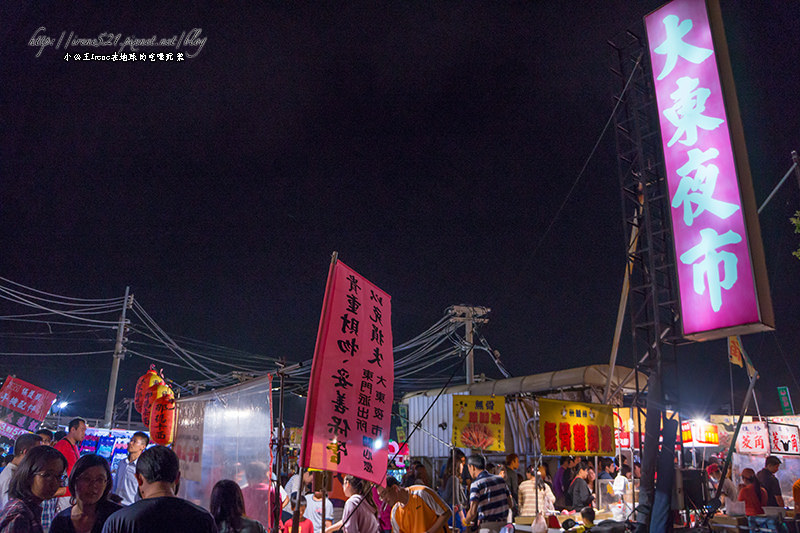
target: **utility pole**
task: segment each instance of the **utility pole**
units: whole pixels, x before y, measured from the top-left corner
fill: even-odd
[[[798,187],[800,188],[800,157],[796,151],[792,151],[791,154],[793,162],[793,167],[796,178],[798,183]]]
[[[112,424],[113,412],[120,362],[124,357],[125,350],[123,345],[126,340],[124,336],[126,325],[127,327],[126,311],[130,304],[129,299],[129,286],[126,287],[121,316],[119,322],[110,378],[104,422],[104,427],[110,428]],[[132,303],[132,297],[130,299]]]
[[[474,324],[479,323],[487,323],[489,319],[485,317],[491,312],[491,309],[486,307],[476,307],[459,305],[455,305],[447,308],[447,313],[451,316],[450,322],[463,322],[465,325],[465,340],[468,345],[468,350],[466,360],[466,384],[471,385],[474,381],[474,345],[473,336]]]

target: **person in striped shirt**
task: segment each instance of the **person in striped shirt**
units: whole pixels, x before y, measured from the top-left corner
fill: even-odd
[[[474,454],[467,459],[467,465],[471,476],[474,480],[470,487],[469,496],[470,506],[465,520],[469,524],[477,519],[478,533],[499,533],[500,529],[508,523],[508,512],[513,502],[505,481],[501,477],[489,474],[486,470],[486,465],[484,457]]]
[[[413,485],[409,487],[402,487],[394,477],[389,476],[386,480],[386,487],[379,488],[379,496],[381,500],[391,507],[391,517],[392,533],[448,533],[447,522],[451,515],[450,509],[438,495],[431,489],[423,485]]]

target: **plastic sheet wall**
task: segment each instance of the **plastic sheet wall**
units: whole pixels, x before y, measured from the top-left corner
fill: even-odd
[[[186,405],[187,411],[203,420],[192,420],[193,429],[183,430],[188,433],[201,427],[202,441],[199,465],[191,479],[182,478],[178,495],[208,509],[211,490],[216,482],[222,479],[233,479],[243,487],[247,482],[243,469],[248,463],[256,461],[270,465],[270,452],[269,447],[272,424],[270,408],[270,382],[266,379],[259,380],[178,401],[179,417],[182,404]],[[181,422],[179,418],[176,433],[176,446],[187,436],[181,434]]]

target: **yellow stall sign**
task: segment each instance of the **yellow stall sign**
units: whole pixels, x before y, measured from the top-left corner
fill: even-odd
[[[462,447],[492,451],[505,451],[504,433],[505,421],[505,398],[501,396],[470,396],[454,395],[453,400],[453,444],[458,447]]]
[[[539,435],[541,448],[543,455],[572,455],[605,456],[614,455],[615,449],[613,408],[611,406],[558,400],[537,399],[539,406]]]

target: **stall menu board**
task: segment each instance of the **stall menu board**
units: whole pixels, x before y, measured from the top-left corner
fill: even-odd
[[[474,396],[458,395],[453,397],[453,446],[492,451],[505,451],[504,429],[505,425],[505,398],[501,396]]]
[[[754,455],[768,455],[770,448],[770,441],[769,434],[766,422],[752,422],[748,423],[743,423],[740,429],[736,443],[736,449],[737,453]]]
[[[539,431],[540,445],[544,455],[593,455],[606,456],[615,454],[614,423],[613,407],[604,405],[545,399],[537,399],[539,406]]]

